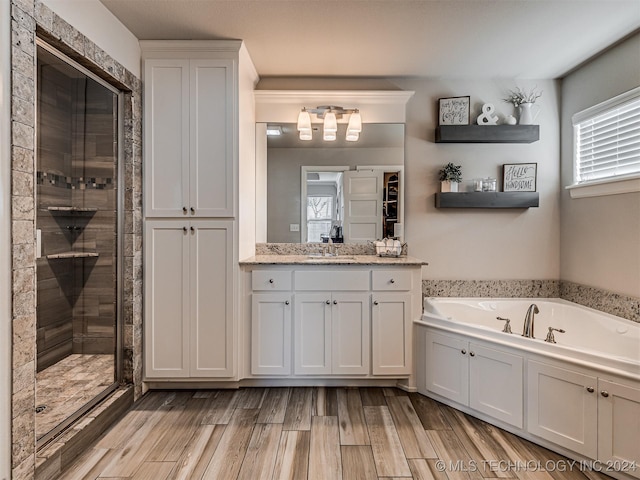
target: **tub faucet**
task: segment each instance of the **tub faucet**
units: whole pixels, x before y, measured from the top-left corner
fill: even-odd
[[[530,338],[534,338],[534,316],[540,312],[536,304],[531,304],[526,313],[524,323],[523,331],[522,336]]]

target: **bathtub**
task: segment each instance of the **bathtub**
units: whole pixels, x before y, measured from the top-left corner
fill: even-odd
[[[512,299],[477,298],[429,297],[424,300],[424,314],[416,323],[447,331],[471,336],[521,350],[605,371],[640,381],[640,324],[564,300],[552,298],[543,299],[525,298]],[[534,338],[521,337],[526,311],[533,302],[539,307],[539,313],[535,315],[534,328]],[[545,342],[549,327],[564,329],[565,333],[554,332],[556,344]],[[502,332],[505,321],[496,320],[497,316],[511,319],[512,334]]]

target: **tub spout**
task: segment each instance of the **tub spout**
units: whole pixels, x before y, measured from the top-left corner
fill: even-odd
[[[522,336],[530,338],[534,338],[534,316],[540,312],[536,304],[531,304],[526,313],[525,318]]]

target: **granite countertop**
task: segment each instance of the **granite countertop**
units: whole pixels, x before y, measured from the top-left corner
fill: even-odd
[[[417,258],[408,256],[392,257],[382,257],[374,255],[340,255],[336,257],[328,257],[305,255],[257,255],[240,261],[240,265],[330,265],[334,264],[343,265],[386,265],[409,266],[417,266],[428,265],[428,263]]]

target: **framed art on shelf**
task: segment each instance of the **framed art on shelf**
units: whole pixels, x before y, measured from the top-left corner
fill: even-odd
[[[439,98],[439,125],[470,125],[470,96],[461,96],[459,97]]]
[[[503,192],[535,192],[537,188],[537,163],[522,163],[518,164],[503,164]]]

